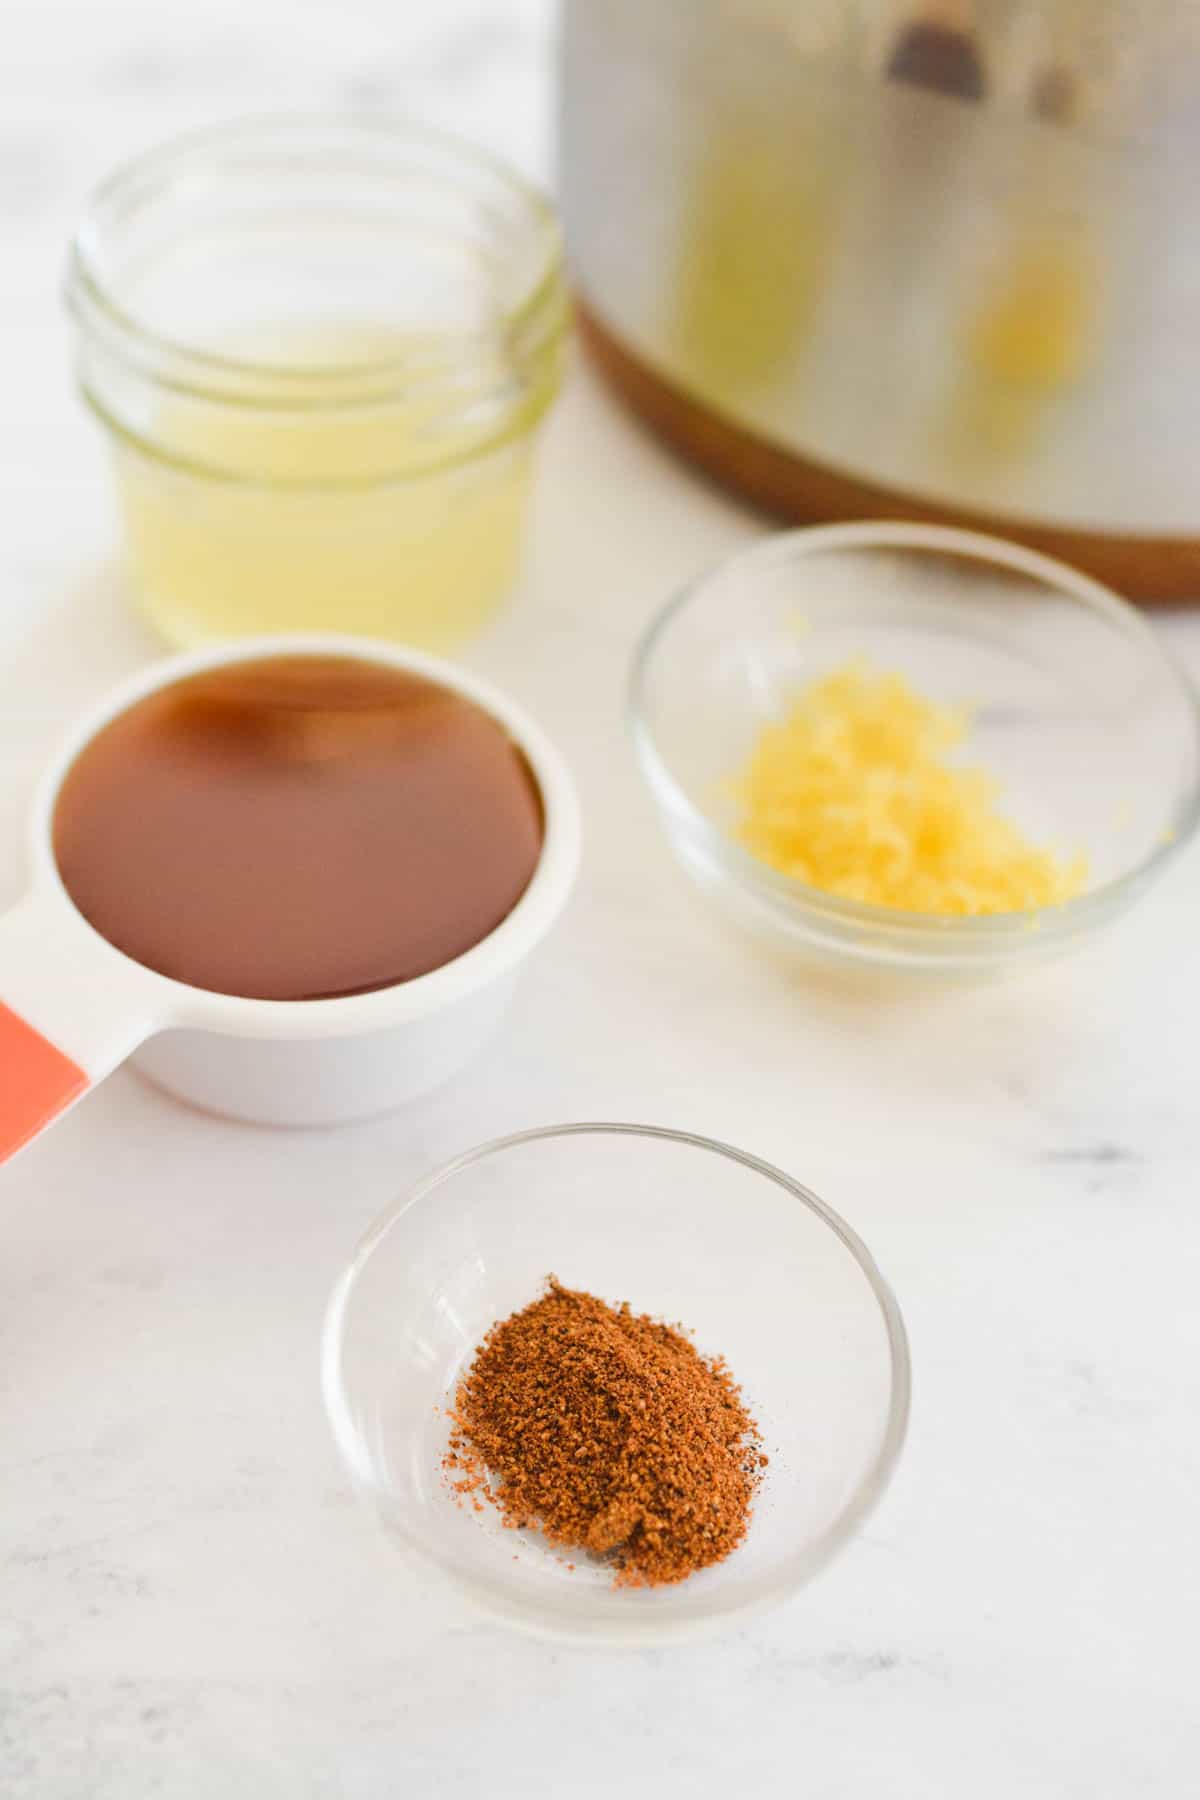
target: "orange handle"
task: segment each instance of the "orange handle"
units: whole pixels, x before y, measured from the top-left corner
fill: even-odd
[[[0,1002],[0,1164],[18,1151],[58,1115],[82,1095],[90,1083],[84,1071],[16,1013]]]

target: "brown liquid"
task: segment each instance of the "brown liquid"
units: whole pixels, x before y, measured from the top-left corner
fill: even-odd
[[[80,911],[104,937],[141,964],[193,986],[236,996],[288,1000],[343,996],[388,986],[430,972],[472,947],[497,927],[525,891],[540,856],[543,830],[541,799],[523,756],[497,722],[473,703],[421,677],[348,658],[294,656],[248,662],[190,677],[135,704],[104,728],[71,765],[54,815],[54,849],[64,884]]]

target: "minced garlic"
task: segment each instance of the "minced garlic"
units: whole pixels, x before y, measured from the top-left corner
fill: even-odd
[[[978,915],[1039,908],[1067,901],[1086,885],[1086,861],[1035,848],[997,809],[998,784],[983,771],[950,765],[946,756],[964,740],[969,724],[969,713],[924,700],[897,674],[876,673],[857,661],[819,680],[806,690],[781,722],[766,726],[732,788],[741,812],[737,836],[754,855],[790,877],[844,898],[920,913]]]

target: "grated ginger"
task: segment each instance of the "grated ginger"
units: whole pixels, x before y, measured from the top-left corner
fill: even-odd
[[[741,810],[738,838],[756,857],[793,878],[844,898],[915,912],[954,915],[994,914],[1059,905],[1083,889],[1087,872],[1085,858],[1066,859],[1028,843],[1016,826],[997,810],[998,784],[982,770],[952,766],[944,759],[966,738],[969,713],[922,699],[900,675],[873,672],[854,662],[808,687],[783,721],[766,727],[732,789]]]

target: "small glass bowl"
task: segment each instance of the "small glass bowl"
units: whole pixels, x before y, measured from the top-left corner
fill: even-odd
[[[636,655],[631,684],[631,729],[643,772],[673,847],[685,868],[726,912],[772,945],[800,954],[961,975],[984,974],[1059,951],[1111,921],[1134,901],[1191,836],[1200,816],[1200,713],[1192,690],[1140,614],[1093,580],[1043,555],[973,532],[895,523],[867,523],[779,533],[736,555],[689,586],[655,621]],[[1056,907],[986,916],[926,915],[842,899],[778,872],[752,856],[736,839],[736,802],[722,789],[747,758],[761,729],[808,683],[859,657],[880,671],[901,673],[924,697],[972,710],[972,725],[961,759],[999,779],[1002,808],[1036,844],[1088,860],[1089,886],[1080,896]]]
[[[79,387],[109,439],[134,591],[142,609],[169,640],[185,647],[233,636],[294,630],[351,632],[443,649],[482,625],[504,598],[516,571],[537,427],[560,385],[567,316],[559,230],[550,204],[504,165],[456,140],[412,123],[338,117],[245,123],[178,139],[123,167],[95,192],[71,247],[65,295],[76,326]]]
[[[902,1446],[909,1407],[909,1360],[904,1328],[894,1300],[864,1245],[843,1221],[803,1186],[759,1159],[708,1139],[644,1125],[574,1124],[525,1132],[468,1151],[419,1185],[371,1229],[332,1295],[323,1336],[323,1386],[334,1435],[355,1482],[394,1537],[490,1612],[519,1627],[565,1639],[643,1645],[685,1637],[788,1598],[836,1553],[879,1500]],[[536,1298],[551,1272],[569,1285],[688,1326],[702,1351],[725,1355],[758,1423],[770,1458],[747,1539],[726,1561],[679,1584],[650,1590],[615,1589],[609,1568],[550,1550],[536,1534],[505,1529],[490,1504],[479,1514],[456,1503],[440,1471],[454,1389],[489,1326]]]

